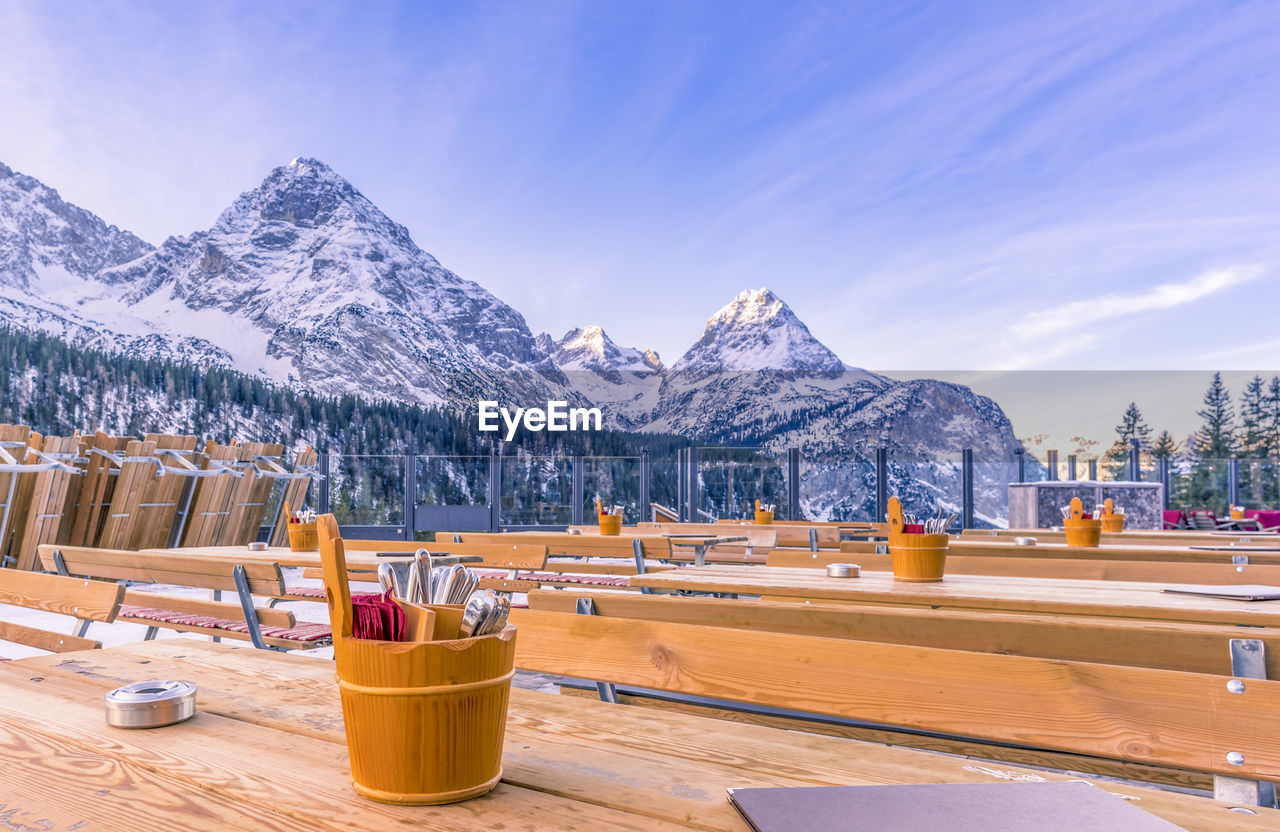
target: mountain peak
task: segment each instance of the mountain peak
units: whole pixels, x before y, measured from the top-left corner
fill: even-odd
[[[843,372],[845,368],[838,356],[815,338],[785,302],[769,289],[763,288],[742,291],[709,319],[702,336],[674,367],[675,372],[694,370],[702,372],[774,370],[809,375],[823,375]]]
[[[553,359],[564,370],[586,370],[628,372],[644,374],[660,371],[663,366],[656,352],[618,346],[599,325],[590,325],[570,330],[553,347]]]

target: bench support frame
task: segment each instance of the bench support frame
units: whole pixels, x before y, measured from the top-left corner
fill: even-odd
[[[613,683],[605,682],[595,682],[600,700],[612,704],[619,704],[616,687]],[[597,615],[593,599],[584,597],[576,600],[576,613],[584,615]]]
[[[1244,805],[1268,807],[1277,807],[1277,789],[1274,783],[1214,774],[1214,799]],[[1236,685],[1239,679],[1267,679],[1265,660],[1265,643],[1255,639],[1231,639],[1229,645],[1230,649],[1232,674],[1236,677],[1229,685]],[[1246,683],[1240,683],[1238,690],[1228,687],[1233,693],[1244,692]],[[1239,752],[1228,753],[1228,760]]]

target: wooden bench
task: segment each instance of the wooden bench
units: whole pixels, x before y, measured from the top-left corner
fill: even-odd
[[[595,615],[769,632],[773,632],[1158,669],[1228,675],[1232,673],[1231,641],[1243,635],[1240,627],[1044,614],[995,613],[969,610],[934,610],[923,616],[919,610],[868,605],[772,602],[768,601],[542,590],[528,593],[530,609],[574,613],[585,600]],[[806,720],[793,728],[949,752],[997,757],[1008,761],[1200,788],[1211,788],[1210,780],[1183,772],[1084,759],[1037,751],[979,748],[969,743],[862,727],[840,726],[834,731]],[[1280,631],[1262,629],[1248,634],[1260,643],[1265,677],[1280,680]],[[642,704],[670,705],[650,698]],[[770,720],[750,719],[779,725],[776,714]],[[740,710],[723,715],[744,719]]]
[[[70,616],[77,621],[74,634],[64,634],[0,619],[0,640],[53,652],[64,652],[100,648],[102,643],[84,637],[87,627],[94,621],[110,623],[116,620],[125,596],[124,586],[77,578],[0,568],[0,603],[13,606]]]
[[[546,544],[472,543],[350,540],[344,540],[346,551],[404,552],[407,556],[423,547],[434,554],[477,555],[484,559],[475,570],[480,574],[482,587],[508,592],[527,592],[542,586],[576,588],[587,586],[629,589],[627,577],[638,574],[634,561],[634,544],[632,548],[633,563],[606,563],[564,558],[549,559]],[[290,594],[280,600],[318,601],[325,598],[321,587],[289,587]],[[376,583],[376,569],[366,565],[354,566],[348,561],[348,578],[353,581]],[[652,572],[675,568],[669,564],[645,560],[644,572]],[[319,568],[306,568],[302,577],[319,580],[324,576]]]
[[[470,555],[482,557],[482,562],[472,567],[481,579],[481,587],[502,592],[526,592],[539,586],[538,580],[529,576],[537,574],[547,566],[548,550],[546,545],[497,543],[427,543],[411,541],[344,540],[345,550],[351,552],[403,552],[407,557],[423,548],[436,555]],[[289,587],[289,594],[278,600],[325,600],[323,587]],[[348,578],[352,581],[377,583],[376,567],[348,564]],[[306,568],[303,574],[304,578],[323,579],[322,569]]]
[[[521,669],[690,695],[716,702],[744,703],[813,715],[863,721],[885,727],[1133,763],[1210,773],[1219,779],[1219,793],[1241,803],[1251,787],[1258,805],[1275,799],[1266,782],[1280,778],[1280,681],[1244,680],[1245,673],[1208,673],[872,641],[530,609],[513,611],[511,621],[520,628],[516,663]]]
[[[45,571],[120,582],[162,584],[205,589],[214,592],[215,600],[193,599],[126,588],[117,620],[146,625],[146,641],[154,638],[160,628],[249,641],[257,648],[308,649],[330,644],[329,624],[298,623],[291,611],[256,607],[253,595],[272,597],[285,592],[285,584],[279,564],[246,560],[243,564],[232,559],[43,544],[39,548],[40,561]],[[217,599],[224,590],[236,593],[237,603],[226,603]]]
[[[660,536],[610,536],[535,532],[529,533],[504,533],[436,532],[438,544],[427,544],[447,547],[450,540],[465,544],[529,544],[546,546],[549,556],[544,573],[536,577],[538,584],[548,586],[602,586],[628,590],[627,576],[663,569],[664,562],[673,560],[671,540]],[[629,559],[629,564],[600,564],[591,562],[592,558]],[[533,580],[527,573],[523,578]]]

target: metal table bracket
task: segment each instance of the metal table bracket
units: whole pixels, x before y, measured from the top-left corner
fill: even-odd
[[[606,682],[595,682],[600,700],[613,704],[619,704],[615,684]],[[585,597],[576,599],[576,613],[584,615],[597,615],[593,599]]]

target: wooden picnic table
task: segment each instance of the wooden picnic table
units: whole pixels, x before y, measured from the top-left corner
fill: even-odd
[[[1079,777],[846,739],[517,689],[512,689],[501,784],[485,797],[452,806],[416,807],[380,804],[358,796],[350,786],[340,706],[332,661],[185,639],[168,639],[93,651],[49,655],[0,664],[0,742],[6,763],[0,801],[25,827],[61,830],[198,829],[202,832],[396,830],[632,830],[646,832],[693,829],[747,832],[748,827],[726,800],[726,788],[742,787],[1066,780]],[[197,715],[189,722],[154,730],[121,730],[105,725],[102,696],[115,686],[152,678],[185,679],[197,684]],[[1191,832],[1251,832],[1278,828],[1280,811],[1254,808],[1246,815],[1209,798],[1109,782],[1098,785]]]
[[[962,575],[950,575],[938,583],[897,582],[888,572],[863,572],[860,578],[833,578],[815,569],[775,567],[707,566],[632,576],[630,586],[703,593],[759,596],[938,608],[1116,617],[1247,626],[1280,626],[1280,601],[1248,602],[1163,593],[1166,584]]]
[[[182,554],[221,559],[231,559],[243,562],[273,562],[285,567],[321,568],[320,552],[316,551],[306,552],[296,552],[287,547],[271,547],[258,551],[249,550],[246,546],[203,546],[195,547],[143,549],[142,553],[159,555],[170,554]],[[412,558],[412,552],[395,552],[382,555],[375,551],[349,550],[347,554],[347,562],[352,571],[375,571],[378,564],[406,561]],[[483,558],[477,555],[433,555],[433,563],[440,565],[464,564],[481,562]]]

